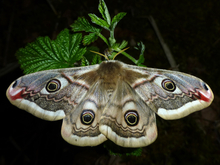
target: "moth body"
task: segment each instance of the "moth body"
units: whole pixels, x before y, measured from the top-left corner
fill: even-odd
[[[20,77],[10,85],[6,93],[10,102],[16,106],[27,111],[36,116],[46,120],[56,120],[63,119],[61,134],[66,141],[74,145],[83,146],[95,146],[100,144],[108,139],[123,147],[143,147],[152,143],[157,138],[157,131],[155,113],[165,119],[178,119],[209,106],[214,98],[214,96],[209,86],[200,79],[188,74],[173,71],[128,65],[118,61],[111,60],[102,62],[101,64],[83,67],[49,70],[38,72]]]

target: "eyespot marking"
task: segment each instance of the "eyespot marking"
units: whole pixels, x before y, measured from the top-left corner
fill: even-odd
[[[93,120],[94,122],[95,115],[93,111],[91,110],[85,109],[87,110],[83,110],[83,112],[81,114],[81,123],[85,125],[89,125],[92,124]]]
[[[175,83],[171,80],[169,79],[164,79],[161,83],[161,84],[163,88],[164,89],[170,92],[171,92],[175,91],[176,87]]]
[[[138,124],[139,120],[139,116],[137,112],[133,110],[130,110],[126,112],[124,116],[126,123],[130,126],[136,126]]]
[[[60,81],[57,79],[53,79],[51,80],[47,83],[46,88],[47,92],[52,93],[58,91],[60,89],[61,85]]]

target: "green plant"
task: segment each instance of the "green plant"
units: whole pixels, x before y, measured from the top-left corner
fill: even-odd
[[[72,33],[67,29],[62,30],[54,41],[47,37],[40,37],[36,39],[33,43],[29,43],[25,48],[20,48],[16,53],[18,59],[22,69],[23,69],[25,74],[45,70],[52,69],[65,68],[77,66],[93,65],[94,64],[101,63],[101,59],[100,56],[90,52],[90,50],[99,51],[98,47],[88,46],[89,45],[100,37],[107,45],[108,47],[106,54],[110,60],[114,58],[115,54],[119,52],[127,46],[128,42],[124,40],[120,43],[117,43],[113,33],[118,22],[127,14],[123,12],[119,13],[111,19],[109,12],[104,0],[99,1],[98,9],[102,16],[102,18],[100,18],[94,14],[88,14],[95,26],[91,24],[88,20],[83,17],[79,17],[71,26],[73,31],[76,32],[84,31],[90,33],[84,36],[80,33]],[[142,42],[140,42],[137,49],[140,49],[140,55],[138,60],[137,60],[127,53],[123,52],[121,53],[132,61],[135,65],[143,66],[144,58],[143,54],[145,49],[145,47]],[[109,31],[110,35],[108,39],[100,33],[103,28]]]
[[[108,48],[105,54],[109,60],[115,59],[115,55],[119,52],[128,58],[134,63],[139,66],[143,66],[144,58],[144,53],[145,47],[142,42],[138,43],[136,49],[140,49],[140,55],[138,60],[137,60],[127,53],[122,50],[127,46],[128,42],[124,40],[120,43],[117,43],[113,33],[118,22],[127,14],[123,12],[119,13],[111,19],[109,12],[104,0],[100,0],[99,3],[98,9],[102,16],[102,18],[100,18],[94,14],[89,14],[90,19],[96,26],[92,25],[88,20],[83,17],[79,17],[71,26],[73,31],[78,33],[72,33],[67,28],[60,32],[56,39],[52,40],[48,37],[40,37],[36,39],[33,43],[29,43],[25,48],[21,48],[17,51],[16,55],[23,70],[25,74],[45,70],[51,69],[66,68],[77,66],[93,65],[94,64],[101,63],[101,56],[98,55],[91,52],[91,50],[97,52],[100,50],[96,47],[92,46],[87,46],[89,45],[100,37],[106,44]],[[118,146],[117,147],[112,142],[109,146],[105,144],[105,147],[109,150],[110,154],[117,155],[131,155],[140,156],[142,149],[124,149]],[[108,39],[101,34],[102,28],[103,28],[109,31],[110,35]],[[88,34],[83,36],[79,31],[84,31],[90,34]]]

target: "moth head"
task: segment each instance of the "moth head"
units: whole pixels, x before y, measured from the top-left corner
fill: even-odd
[[[94,51],[90,50],[90,51],[99,55],[105,57],[105,59],[109,61],[109,58],[107,57],[111,57],[111,55],[113,51],[108,49],[106,49],[104,54]],[[113,60],[117,57],[116,56],[128,49],[130,48],[128,47],[126,48],[125,48],[116,53],[113,58],[110,59]]]

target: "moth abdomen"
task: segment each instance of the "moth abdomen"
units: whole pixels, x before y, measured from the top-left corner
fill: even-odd
[[[173,71],[128,65],[118,61],[110,60],[97,65],[73,68],[42,71],[21,77],[12,83],[7,90],[6,94],[11,103],[22,109],[27,111],[38,117],[48,120],[56,120],[63,119],[62,131],[62,135],[65,140],[70,143],[79,146],[95,146],[100,144],[108,139],[123,147],[143,147],[153,143],[157,136],[156,118],[155,113],[165,119],[176,119],[184,117],[194,112],[202,109],[210,105],[214,97],[210,87],[200,79],[188,74]]]

